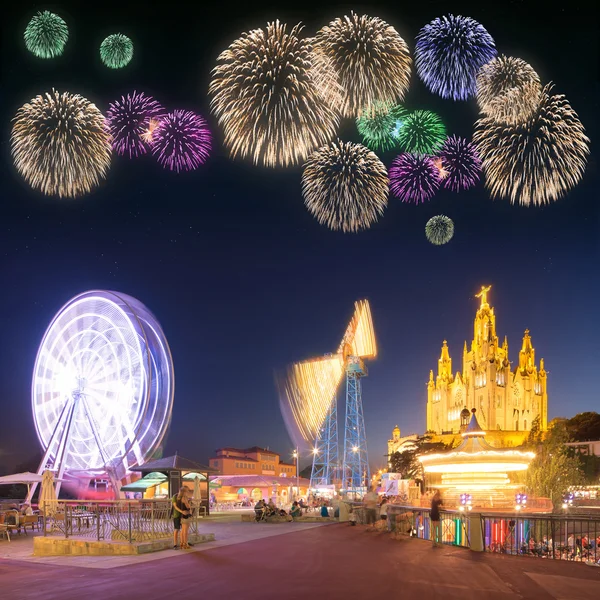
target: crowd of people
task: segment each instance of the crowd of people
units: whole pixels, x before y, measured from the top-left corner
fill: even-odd
[[[332,503],[322,499],[320,501],[320,507],[313,499],[309,505],[302,499],[294,501],[290,507],[289,511],[275,505],[273,499],[268,500],[264,499],[259,500],[254,506],[255,520],[260,521],[275,517],[291,521],[300,517],[307,511],[313,509],[318,509],[321,517],[325,518],[331,516],[329,510],[329,506],[334,507],[334,516],[336,516],[335,512],[335,508]]]
[[[593,535],[576,535],[572,533],[567,536],[566,542],[557,542],[545,534],[537,541],[533,535],[517,544],[513,543],[510,536],[502,543],[493,543],[488,546],[487,551],[496,553],[528,555],[541,558],[548,558],[586,562],[600,563],[600,534],[595,539]]]

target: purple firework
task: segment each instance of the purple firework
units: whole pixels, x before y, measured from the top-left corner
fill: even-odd
[[[418,75],[431,91],[445,98],[451,98],[455,100],[465,100],[476,93],[476,75],[480,67],[495,57],[497,53],[493,39],[484,27],[472,18],[452,15],[434,19],[430,24],[424,26],[416,37],[415,62]]]
[[[404,202],[422,203],[432,198],[440,186],[440,175],[432,157],[425,155],[420,155],[408,153],[402,153],[394,159],[389,170],[390,190],[397,197]]]
[[[178,172],[193,170],[205,162],[209,155],[211,148],[211,134],[203,117],[191,111],[181,110],[175,110],[162,119],[154,133],[152,152],[162,166]]]
[[[464,138],[454,135],[447,138],[438,156],[441,161],[441,165],[445,174],[443,178],[443,187],[457,192],[468,189],[476,185],[480,178],[481,170],[481,161],[475,145]]]
[[[111,135],[113,149],[120,155],[128,155],[131,159],[145,154],[151,146],[152,136],[153,125],[166,115],[166,111],[154,98],[135,91],[110,104],[106,116],[107,121]]]

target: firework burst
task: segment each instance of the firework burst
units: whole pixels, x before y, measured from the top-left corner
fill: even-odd
[[[120,33],[110,35],[103,41],[100,47],[100,56],[102,61],[107,67],[115,69],[123,68],[130,62],[133,57],[133,44],[130,38]]]
[[[251,157],[254,162],[270,166],[296,164],[304,160],[316,148],[328,142],[335,135],[339,122],[339,115],[332,106],[340,101],[331,101],[339,87],[327,59],[322,53],[313,51],[310,41],[299,37],[302,27],[298,24],[287,33],[287,25],[276,22],[267,24],[266,29],[257,29],[244,34],[219,56],[210,84],[211,107],[224,131],[225,143],[233,157]]]
[[[456,136],[450,136],[446,140],[438,156],[441,165],[446,173],[446,177],[442,177],[444,188],[449,189],[456,192],[468,189],[476,185],[480,178],[481,172],[481,161],[475,145],[471,142],[463,138]]]
[[[521,59],[503,56],[499,56],[482,66],[477,75],[477,99],[480,110],[484,115],[509,124],[514,124],[527,120],[536,110],[539,104],[542,87],[538,75],[530,65]]]
[[[64,20],[57,15],[48,11],[44,11],[38,13],[31,20],[27,26],[24,33],[24,37],[26,48],[36,56],[40,58],[53,58],[62,54],[68,38],[68,29]]]
[[[397,133],[398,142],[402,150],[410,153],[429,154],[433,154],[441,148],[444,142],[446,135],[446,128],[438,115],[430,111],[422,110],[415,110],[407,115],[401,122],[402,124]]]
[[[390,105],[387,103],[377,102],[363,110],[361,116],[356,121],[358,132],[362,137],[365,145],[374,150],[379,150],[386,151],[398,145],[398,138],[394,135],[397,123],[403,122],[408,112],[401,105]]]
[[[310,212],[318,221],[334,230],[341,230],[345,232],[357,232],[370,227],[383,213],[388,201],[388,180],[385,166],[374,153],[364,146],[339,140],[315,151],[305,163],[302,178],[302,188],[305,204]]]
[[[522,205],[542,205],[558,199],[579,182],[584,173],[589,151],[589,141],[577,114],[563,95],[550,95],[552,88],[551,83],[542,90],[540,102],[536,111],[526,122],[512,125],[498,122],[488,117],[477,121],[473,139],[481,157],[486,186],[490,191],[492,197],[507,198]]]
[[[359,117],[363,108],[378,102],[393,104],[403,100],[409,86],[411,66],[412,62],[407,44],[394,28],[381,19],[364,15],[359,16],[352,12],[350,16],[335,19],[327,26],[318,31],[315,37],[315,44],[331,61],[344,91],[340,109],[343,117]]]
[[[153,138],[153,133],[160,119],[166,115],[166,111],[155,99],[142,93],[138,93],[134,92],[110,104],[106,114],[107,122],[111,134],[113,149],[120,155],[127,155],[132,158],[145,154],[148,150]]]
[[[465,100],[476,93],[476,76],[481,66],[491,60],[496,54],[494,40],[483,26],[471,18],[459,16],[449,15],[435,19],[429,24],[423,27],[417,36],[415,50],[415,63],[418,74],[430,91],[443,97],[458,100]]]
[[[447,243],[452,239],[454,232],[454,223],[450,218],[444,215],[433,216],[426,224],[425,233],[428,240],[435,245],[442,245]]]
[[[389,171],[390,187],[391,192],[403,202],[422,203],[432,198],[440,186],[440,174],[431,156],[403,153],[394,159]]]
[[[97,107],[82,96],[66,92],[61,94],[54,91],[38,96],[17,110],[11,134],[11,149],[16,168],[30,186],[47,194],[62,197],[76,197],[89,192],[105,177],[110,164],[111,151],[109,131],[104,117]]]
[[[203,117],[190,111],[182,110],[175,110],[161,119],[153,134],[152,152],[162,166],[176,172],[193,170],[197,168],[207,160],[211,149],[211,134]]]

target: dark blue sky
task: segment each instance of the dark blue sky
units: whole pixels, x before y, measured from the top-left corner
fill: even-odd
[[[0,374],[0,465],[11,467],[36,453],[38,446],[31,415],[30,380],[37,347],[52,316],[71,296],[91,288],[119,290],[139,298],[157,315],[168,338],[175,361],[176,391],[172,425],[165,449],[203,462],[219,446],[267,445],[285,455],[292,450],[279,410],[272,373],[289,362],[335,350],[351,313],[354,300],[365,297],[371,301],[380,353],[364,383],[364,409],[372,464],[383,462],[386,441],[397,422],[404,432],[422,432],[425,422],[425,382],[438,357],[442,339],[447,339],[458,370],[464,339],[470,340],[477,301],[472,297],[482,284],[492,284],[491,303],[496,307],[498,336],[508,335],[511,360],[516,360],[524,328],[530,328],[537,356],[547,359],[550,417],[600,408],[597,372],[600,359],[598,177],[593,145],[598,134],[598,32],[591,12],[549,12],[549,3],[495,3],[491,6],[446,1],[366,6],[345,3],[297,4],[297,8],[258,8],[252,3],[235,12],[224,5],[173,7],[153,3],[19,5],[3,15],[0,169],[0,312],[2,319]],[[423,24],[449,11],[477,18],[495,38],[499,51],[528,60],[546,82],[555,81],[557,93],[565,93],[592,137],[592,154],[584,182],[556,204],[543,208],[522,208],[489,199],[482,185],[465,194],[440,193],[432,202],[415,208],[392,199],[384,218],[369,231],[356,235],[337,234],[322,227],[305,211],[300,192],[300,168],[269,170],[226,158],[218,129],[208,111],[207,82],[218,53],[243,31],[277,17],[291,24],[303,20],[309,32],[352,9],[388,19],[413,48],[414,37]],[[178,175],[161,170],[150,157],[134,161],[114,156],[108,179],[91,195],[72,202],[46,197],[30,190],[15,172],[9,153],[10,120],[21,103],[51,88],[81,93],[106,111],[109,102],[134,89],[152,94],[168,108],[195,109],[208,117],[216,137],[216,151],[206,166],[192,173]],[[26,52],[20,35],[33,12],[43,8],[55,9],[67,20],[71,35],[63,58],[40,62]],[[431,96],[414,76],[406,105],[439,111],[450,132],[470,136],[477,111],[475,102],[455,103]],[[118,31],[128,34],[135,43],[134,61],[124,70],[110,71],[99,64],[98,47],[105,35]],[[440,211],[455,219],[455,238],[445,247],[431,247],[424,238],[424,223]],[[358,140],[352,122],[345,123],[340,137]],[[382,155],[388,167],[394,153]]]

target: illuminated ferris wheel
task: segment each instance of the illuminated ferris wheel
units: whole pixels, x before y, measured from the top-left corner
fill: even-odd
[[[142,463],[156,451],[165,436],[170,422],[174,390],[173,362],[167,341],[156,319],[141,302],[125,294],[109,291],[88,291],[73,298],[58,312],[45,333],[36,358],[32,384],[32,407],[37,435],[45,451],[39,472],[49,466],[61,479],[65,471],[74,474],[107,474],[115,481],[123,477],[129,468]]]

